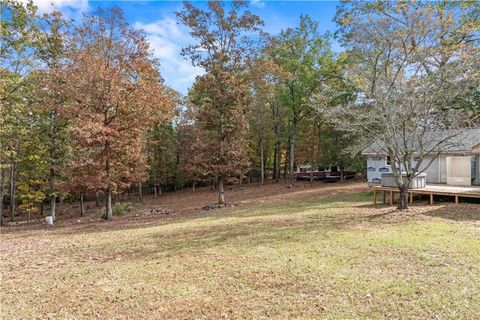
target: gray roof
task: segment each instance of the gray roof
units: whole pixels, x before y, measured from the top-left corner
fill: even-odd
[[[480,127],[475,128],[456,130],[432,131],[425,135],[422,142],[425,144],[429,144],[433,147],[425,147],[424,150],[428,150],[431,149],[443,139],[448,141],[435,150],[440,149],[440,152],[447,153],[458,153],[480,152]],[[381,141],[376,141],[363,150],[362,154],[378,154],[384,153],[384,143]],[[419,142],[412,138],[408,147],[414,150],[419,150],[420,148],[418,143]]]

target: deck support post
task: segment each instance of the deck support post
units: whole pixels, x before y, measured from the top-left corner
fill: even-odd
[[[434,195],[443,196],[453,197],[456,205],[460,203],[460,197],[473,198],[480,199],[480,187],[478,192],[472,188],[452,188],[449,190],[448,186],[443,188],[439,187],[435,187],[429,188],[428,187],[424,189],[412,189],[407,191],[407,193],[409,205],[413,205],[413,199],[415,194],[420,195],[420,200],[424,195],[429,197],[429,204],[432,205],[434,204]],[[397,188],[392,187],[372,186],[374,198],[373,201],[374,205],[376,205],[378,200],[379,193],[382,192],[383,200],[383,204],[386,205],[386,204],[393,205],[395,200],[395,192],[399,192]]]

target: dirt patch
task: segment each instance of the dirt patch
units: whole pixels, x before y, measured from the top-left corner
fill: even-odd
[[[263,185],[259,183],[236,186],[227,189],[225,193],[226,200],[230,203],[237,206],[251,204],[284,201],[300,201],[310,199],[321,199],[338,195],[368,191],[368,187],[366,183],[357,181],[353,182],[339,183],[303,182],[305,181],[297,182],[293,188],[287,188],[284,182],[276,184],[269,181]],[[148,197],[145,202],[145,206],[157,206],[160,204],[166,207],[173,208],[177,211],[193,209],[199,209],[207,204],[216,202],[217,197],[217,193],[208,187],[204,187],[193,191],[185,189],[174,193],[168,193],[156,199],[152,197]]]

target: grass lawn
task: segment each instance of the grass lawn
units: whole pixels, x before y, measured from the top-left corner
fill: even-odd
[[[25,230],[4,233],[1,242],[1,319],[55,318],[68,319],[96,318],[108,319],[353,319],[480,319],[480,205],[443,205],[416,207],[406,213],[398,213],[392,207],[371,207],[371,195],[360,193],[335,198],[256,204],[206,212],[173,220],[126,224],[113,228],[115,222],[100,222],[94,227],[79,230],[71,227]]]

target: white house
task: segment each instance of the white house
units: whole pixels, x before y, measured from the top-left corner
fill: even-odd
[[[458,141],[454,141],[442,150],[438,156],[433,160],[428,168],[424,168],[432,161],[432,156],[425,156],[419,171],[426,174],[426,183],[437,183],[451,185],[467,186],[472,185],[480,185],[480,127],[473,129],[469,129],[467,135],[458,135]],[[392,172],[389,159],[375,143],[365,149],[362,153],[367,156],[367,176],[369,185],[374,185],[381,184],[382,180],[382,174]],[[415,156],[411,159],[413,167],[416,163],[417,159]]]

